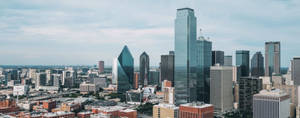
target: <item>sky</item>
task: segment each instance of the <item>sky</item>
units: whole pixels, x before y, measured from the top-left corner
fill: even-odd
[[[213,50],[224,50],[226,55],[231,55],[235,56],[235,50],[250,50],[251,57],[257,51],[261,51],[264,55],[264,43],[267,41],[281,41],[281,63],[283,67],[288,67],[292,58],[296,56],[300,56],[300,1],[298,0],[22,0],[1,0],[0,9],[0,65],[90,65],[95,64],[100,60],[104,60],[107,67],[112,65],[112,60],[119,55],[124,45],[128,46],[135,60],[135,65],[138,65],[139,60],[139,56],[142,52],[146,51],[150,57],[150,65],[154,66],[158,66],[160,59],[160,55],[167,54],[169,50],[174,50],[174,22],[176,15],[176,9],[186,7],[194,8],[197,19],[197,30],[203,29],[201,33],[198,31],[198,36],[202,35],[209,38],[213,43]]]

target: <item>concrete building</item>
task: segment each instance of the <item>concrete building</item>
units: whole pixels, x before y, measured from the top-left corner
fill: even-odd
[[[87,94],[91,92],[95,92],[94,93],[98,91],[100,89],[94,84],[92,84],[84,82],[80,84],[80,93],[83,94]]]
[[[157,104],[159,105],[154,105],[153,108],[153,118],[179,118],[178,114],[179,112],[179,108],[172,104]]]
[[[104,61],[99,61],[98,64],[98,69],[99,73],[103,73],[104,71]]]
[[[280,42],[266,42],[265,45],[265,76],[272,76],[273,73],[278,74],[280,74],[281,60],[280,62],[281,58],[281,49]]]
[[[210,103],[214,105],[214,108],[216,112],[223,113],[227,111],[231,111],[233,108],[234,97],[233,94],[234,94],[233,89],[233,72],[234,68],[231,66],[221,66],[217,65],[211,67],[210,76]]]
[[[179,118],[214,118],[214,106],[212,104],[196,103],[186,103],[188,104],[183,104],[179,106]]]
[[[19,96],[23,95],[27,95],[29,91],[29,87],[26,85],[17,85],[13,87],[13,95],[15,96],[19,95]]]
[[[163,90],[164,88],[163,94],[164,92],[164,99],[163,99],[165,103],[172,104],[176,104],[174,103],[175,101],[175,94],[174,87],[164,87]]]
[[[292,61],[291,62],[291,70],[292,80],[294,81],[294,85],[300,85],[300,57],[294,57]]]
[[[133,80],[134,78],[133,83],[134,81],[133,87],[134,89],[138,89],[139,87],[139,72],[134,72],[134,76]]]
[[[253,95],[259,93],[260,90],[262,90],[262,80],[258,78],[254,77],[241,77],[239,81],[239,110],[249,112],[253,111],[252,110],[252,103]]]
[[[289,95],[284,92],[283,92],[278,89],[274,90],[270,90],[272,91],[264,90],[260,91],[260,93],[259,94],[255,94],[253,98],[253,118],[288,118],[290,115],[290,99]]]

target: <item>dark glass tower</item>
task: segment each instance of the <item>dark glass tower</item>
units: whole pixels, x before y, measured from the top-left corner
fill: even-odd
[[[280,74],[280,49],[281,51],[280,46],[280,42],[266,42],[265,45],[265,76],[272,76],[273,73],[278,74]]]
[[[262,52],[256,52],[253,56],[251,60],[251,76],[259,77],[260,76],[264,76],[264,59],[262,54],[260,53]]]
[[[202,101],[206,103],[209,103],[210,98],[210,83],[209,79],[210,75],[210,69],[212,57],[212,42],[207,40],[203,37],[201,36],[196,42],[196,46],[197,52],[196,50],[197,66],[197,101]]]
[[[240,66],[241,70],[241,75],[242,77],[249,76],[249,67],[250,69],[249,64],[249,51],[245,50],[237,50],[236,53],[236,66]]]
[[[175,74],[174,78],[175,88],[175,102],[177,105],[190,102],[195,101],[197,96],[196,91],[196,77],[197,79],[196,69],[197,65],[196,64],[196,59],[195,55],[196,55],[195,51],[196,51],[195,47],[196,39],[196,18],[194,15],[194,10],[189,8],[180,8],[182,9],[177,9],[177,13],[175,21]]]
[[[113,71],[113,78],[117,86],[117,89],[118,93],[124,93],[129,90],[133,88],[133,84],[134,84],[133,80],[134,68],[134,60],[127,46],[124,46],[123,50],[122,51],[118,57],[114,62]]]
[[[170,51],[168,55],[161,55],[160,71],[161,81],[167,80],[172,82],[172,85],[174,85],[174,52],[172,51]]]
[[[141,86],[148,85],[149,79],[149,57],[147,53],[145,52],[143,52],[140,56],[140,66],[139,64],[140,68],[139,70],[140,72],[139,85]]]
[[[223,64],[224,66],[224,51],[212,51],[212,63],[211,61],[212,65],[214,65],[218,63],[222,66]]]

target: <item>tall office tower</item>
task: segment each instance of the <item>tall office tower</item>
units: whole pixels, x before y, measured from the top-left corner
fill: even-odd
[[[139,72],[134,72],[134,81],[133,79],[134,85],[133,83],[134,86],[133,87],[134,89],[138,89],[139,87]]]
[[[172,82],[172,85],[174,85],[174,51],[170,51],[168,55],[161,55],[160,71],[161,81],[167,80]]]
[[[46,86],[47,82],[47,74],[45,73],[39,73],[37,77],[37,80],[35,84],[36,84],[35,87],[37,88],[41,86]]]
[[[224,51],[212,51],[212,66],[213,66],[218,63],[219,64],[222,66],[223,64],[224,66]]]
[[[252,110],[252,101],[253,95],[259,93],[260,90],[262,90],[262,79],[260,79],[256,77],[241,77],[238,82],[239,86],[239,110],[242,111],[247,112],[251,112]]]
[[[278,89],[270,91],[264,90],[260,91],[260,93],[259,94],[255,94],[253,98],[253,118],[288,118],[290,115],[290,99],[289,95],[284,92],[283,92]]]
[[[190,8],[180,8],[182,9],[177,9],[177,13],[175,21],[175,74],[174,78],[175,88],[175,101],[177,105],[185,103],[188,103],[196,100],[196,77],[196,59],[195,55],[196,55],[195,51],[196,51],[195,47],[196,39],[196,24],[196,18],[194,15],[194,10]]]
[[[249,64],[249,54],[250,52],[246,50],[237,50],[236,53],[236,66],[239,66],[241,70],[241,76],[249,76],[249,67],[250,69]]]
[[[183,104],[179,106],[179,118],[214,118],[214,106],[212,104],[196,103],[186,103],[188,104]]]
[[[122,51],[119,56],[115,59],[113,64],[112,75],[113,83],[117,85],[117,92],[120,93],[124,93],[129,90],[133,88],[134,84],[133,86],[134,65],[134,61],[133,57],[130,52],[127,46],[125,45]]]
[[[300,57],[294,57],[292,61],[291,62],[291,68],[292,80],[294,81],[294,85],[300,85]]]
[[[266,42],[265,45],[265,76],[272,76],[273,73],[278,74],[280,74],[280,68],[281,64],[280,59],[281,58],[280,55],[280,50],[281,52],[280,46],[280,42]]]
[[[256,52],[253,56],[251,60],[251,76],[259,77],[260,76],[264,76],[264,58],[262,54],[260,53],[262,52]]]
[[[139,64],[140,68],[139,66],[140,75],[139,78],[140,76],[139,83],[140,81],[139,85],[141,86],[148,85],[149,77],[149,57],[147,53],[145,52],[143,52],[140,56],[140,66]]]
[[[98,69],[99,73],[103,73],[104,71],[104,61],[99,61],[98,64]]]
[[[228,55],[224,56],[224,66],[232,66],[232,56],[231,55]]]
[[[217,64],[216,65],[211,67],[210,74],[210,79],[211,77],[210,84],[210,103],[214,105],[214,108],[217,113],[223,113],[227,111],[229,111],[233,109],[233,104],[234,100],[233,91],[233,72],[234,68],[231,66],[221,66]]]
[[[210,87],[209,78],[210,74],[210,69],[212,57],[212,42],[207,40],[203,37],[199,37],[199,38],[196,42],[196,52],[197,70],[198,70],[197,75],[197,101],[202,101],[206,103],[209,103],[209,97],[210,92],[209,91]]]

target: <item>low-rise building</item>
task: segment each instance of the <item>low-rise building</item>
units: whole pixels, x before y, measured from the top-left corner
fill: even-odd
[[[186,103],[188,104],[183,104],[179,106],[179,118],[193,118],[191,117],[200,118],[213,118],[214,116],[214,108],[212,104],[196,103]]]
[[[179,112],[179,108],[172,104],[157,104],[159,105],[154,105],[153,108],[153,118],[179,118],[178,114]]]

